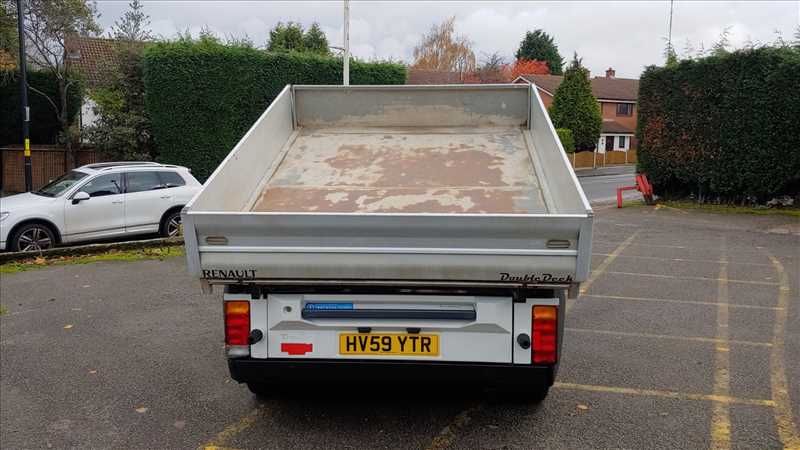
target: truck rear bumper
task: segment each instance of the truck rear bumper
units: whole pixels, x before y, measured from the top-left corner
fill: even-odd
[[[453,362],[427,362],[423,364],[415,361],[342,360],[261,359],[242,358],[227,360],[232,378],[240,383],[278,380],[309,381],[323,379],[327,381],[392,380],[407,382],[421,381],[462,382],[484,382],[495,385],[532,384],[549,386],[553,384],[556,368],[549,366],[539,366],[485,363]]]

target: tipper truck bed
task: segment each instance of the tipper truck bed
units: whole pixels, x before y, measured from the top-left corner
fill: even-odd
[[[355,379],[372,375],[452,379],[475,377],[542,397],[555,377],[561,343],[566,299],[588,275],[591,247],[592,213],[535,89],[527,85],[455,85],[451,86],[287,86],[230,153],[182,213],[189,269],[206,287],[223,284],[227,355],[232,376],[258,393],[268,393],[274,380],[340,376]]]

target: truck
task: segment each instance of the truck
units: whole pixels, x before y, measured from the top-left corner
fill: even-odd
[[[527,84],[373,86],[286,85],[181,212],[189,273],[198,278],[205,293],[221,285],[226,355],[231,377],[261,397],[275,394],[284,383],[374,380],[428,383],[479,383],[535,401],[543,400],[554,381],[561,356],[567,299],[575,298],[590,269],[593,214],[535,87]]]

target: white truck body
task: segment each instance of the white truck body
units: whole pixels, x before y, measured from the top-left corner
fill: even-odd
[[[225,302],[247,302],[251,336],[247,345],[229,345],[232,376],[254,388],[281,374],[295,373],[299,361],[367,369],[398,363],[415,367],[484,365],[482,369],[524,367],[546,369],[551,384],[557,362],[533,364],[530,343],[533,305],[550,305],[558,311],[559,348],[565,298],[588,276],[591,251],[592,211],[568,161],[536,90],[528,85],[453,85],[445,86],[287,86],[229,154],[182,213],[189,269],[205,286],[225,285]],[[406,352],[400,350],[418,343],[429,347]]]

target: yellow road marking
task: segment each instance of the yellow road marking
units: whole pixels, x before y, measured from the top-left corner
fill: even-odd
[[[776,405],[774,415],[780,440],[786,449],[800,450],[800,435],[793,418],[792,406],[786,374],[785,359],[785,329],[788,316],[790,287],[788,277],[781,262],[768,251],[764,250],[772,263],[779,277],[779,286],[778,305],[784,309],[777,310],[773,330],[773,344],[770,359],[770,378],[772,397]]]
[[[590,275],[588,279],[583,283],[580,289],[580,294],[585,294],[598,277],[603,274],[610,265],[632,242],[639,234],[642,230],[637,230],[624,241],[617,246],[601,263]]]
[[[704,259],[680,258],[670,258],[653,256],[635,255],[618,255],[618,257],[623,258],[646,259],[662,261],[680,262],[699,263],[721,264],[722,260]],[[772,265],[768,263],[757,263],[747,262],[727,261],[728,265],[740,265],[753,266],[772,267]],[[606,253],[592,253],[593,256],[610,256]]]
[[[582,384],[559,382],[555,382],[553,387],[559,389],[576,390],[603,393],[609,393],[629,395],[658,397],[682,400],[696,400],[716,402],[730,404],[739,404],[770,407],[774,407],[776,403],[772,400],[752,399],[710,394],[684,393],[686,392],[645,389],[620,387],[612,386],[586,385]]]
[[[683,276],[679,276],[658,274],[627,272],[621,272],[609,271],[608,274],[630,276],[648,277],[668,279],[685,280],[712,281],[719,282],[719,278]],[[758,281],[727,279],[726,282],[731,283],[748,284],[761,285],[776,286],[779,284],[775,282]]]
[[[728,340],[729,336],[729,311],[727,303],[729,298],[727,277],[728,273],[727,258],[727,244],[724,235],[721,243],[722,261],[718,275],[717,312],[717,327],[715,353],[714,383],[713,388],[714,395],[729,396],[730,392],[730,356]],[[726,450],[731,448],[731,426],[729,405],[721,402],[714,402],[712,409],[712,414],[710,426],[710,434],[712,442],[711,448],[715,450]]]
[[[650,244],[646,243],[637,243],[632,245],[636,246],[663,248],[688,249],[688,247],[684,246],[670,245]],[[604,241],[601,240],[597,241],[592,241],[597,244],[614,245],[618,244],[618,242]],[[630,245],[630,243],[626,244],[630,237],[618,245]],[[640,230],[636,230],[636,234],[638,234]]]
[[[659,298],[639,297],[617,296],[609,295],[587,294],[586,297],[615,300],[630,301],[652,302],[655,303],[666,303],[685,304],[707,306],[717,306],[719,302],[713,302]],[[753,305],[741,304],[736,304],[726,303],[729,308],[757,309],[762,310],[777,310],[782,308],[777,307]]]
[[[446,426],[439,433],[426,448],[426,450],[439,450],[447,448],[451,446],[455,440],[458,432],[468,424],[471,419],[470,415],[474,414],[483,408],[483,404],[478,404],[464,410],[460,413]]]
[[[206,450],[220,450],[227,449],[226,444],[230,440],[253,425],[256,421],[261,412],[261,408],[257,408],[252,411],[235,422],[227,426],[210,441],[198,447],[199,449]]]
[[[633,337],[661,339],[678,340],[712,343],[716,344],[721,343],[761,347],[772,347],[773,344],[768,342],[759,342],[736,340],[722,340],[714,338],[691,336],[685,336],[667,335],[617,331],[589,329],[573,328],[568,328],[564,329],[571,332],[588,333]]]

